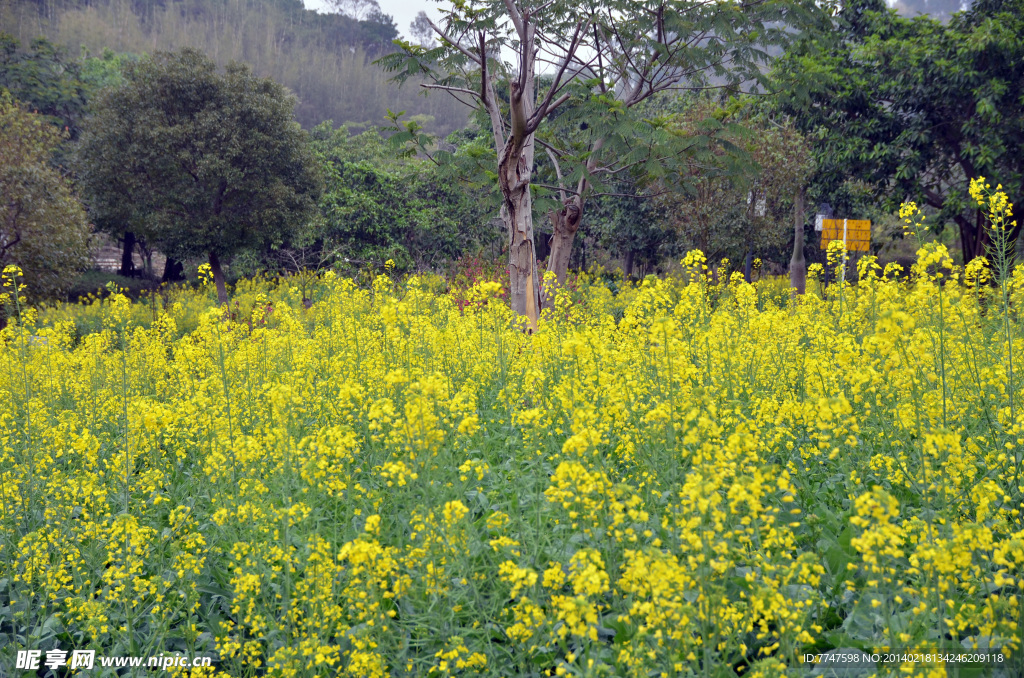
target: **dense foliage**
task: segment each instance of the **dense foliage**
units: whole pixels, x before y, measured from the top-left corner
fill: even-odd
[[[272,80],[255,77],[245,65],[230,64],[222,74],[210,59],[191,49],[174,53],[161,53],[126,66],[124,85],[106,91],[96,103],[79,148],[80,178],[92,215],[101,228],[132,231],[174,258],[207,257],[223,297],[227,301],[219,260],[245,250],[284,246],[312,216],[321,181],[304,133],[293,119],[294,98]]]
[[[101,88],[120,83],[120,67],[127,57],[107,51],[99,58],[89,57],[78,59],[70,57],[64,49],[43,38],[35,38],[26,50],[11,34],[0,33],[0,88],[6,89],[18,100],[31,107],[33,111],[48,117],[51,121],[67,130],[71,139],[78,139],[85,116],[89,113],[89,101]]]
[[[534,192],[539,184],[554,192],[561,206],[548,208],[552,229],[546,270],[560,285],[565,282],[574,242],[589,197],[604,184],[618,180],[622,172],[659,176],[666,165],[707,147],[704,135],[693,133],[683,145],[665,127],[664,120],[644,113],[647,101],[668,92],[727,88],[737,92],[745,82],[763,83],[769,49],[785,45],[793,34],[825,18],[816,3],[803,0],[769,0],[762,2],[697,3],[671,0],[650,3],[610,0],[589,3],[476,0],[468,4],[458,1],[443,10],[440,24],[430,24],[440,43],[433,48],[402,41],[403,51],[379,60],[401,81],[425,75],[435,82],[423,86],[443,91],[487,117],[494,144],[493,174],[502,195],[501,217],[509,239],[510,298],[513,310],[536,323],[538,308],[551,305],[552,295],[542,293],[534,231]],[[543,152],[553,167],[554,178],[545,186],[535,178],[535,157]],[[423,142],[411,126],[395,137],[419,147]]]
[[[329,262],[343,269],[361,268],[369,264],[378,267],[391,258],[398,269],[437,270],[467,251],[472,251],[500,239],[499,231],[488,223],[493,209],[480,190],[462,182],[451,180],[435,165],[424,159],[400,156],[374,129],[352,137],[345,128],[332,131],[328,123],[313,130],[313,147],[320,165],[324,168],[325,188],[320,204],[321,219],[314,224],[309,237],[315,247],[332,254]]]
[[[524,334],[493,283],[479,284],[462,309],[429,278],[377,278],[369,289],[329,274],[317,281],[312,308],[292,283],[243,282],[231,313],[216,307],[210,287],[136,305],[123,296],[12,325],[0,335],[0,476],[3,500],[0,591],[9,612],[0,623],[0,659],[10,666],[14,648],[95,648],[101,655],[183,653],[216,658],[216,668],[193,676],[442,676],[467,675],[805,676],[801,655],[833,649],[1002,653],[987,675],[1019,676],[1024,552],[1019,355],[1024,334],[1014,308],[1024,301],[1024,267],[954,266],[945,247],[925,244],[909,279],[864,259],[859,284],[816,285],[795,304],[775,281],[709,280],[701,254],[688,254],[682,276],[610,288],[583,280],[575,292],[562,291],[534,334]],[[946,675],[934,662],[881,664],[880,675]],[[79,338],[65,319],[92,309],[103,319],[100,331]]]
[[[712,261],[727,257],[737,260],[750,251],[762,256],[772,255],[777,262],[786,260],[780,254],[792,240],[791,218],[794,196],[807,183],[813,167],[810,145],[785,117],[775,118],[760,111],[755,103],[747,98],[731,100],[724,105],[705,99],[693,102],[671,120],[672,128],[687,136],[706,135],[708,126],[733,124],[715,133],[729,144],[683,161],[676,174],[662,179],[659,186],[662,190],[656,201],[664,208],[664,220],[677,235],[676,239],[684,249],[701,249]],[[736,162],[739,154],[745,162]]]
[[[41,115],[30,112],[26,106],[14,100],[7,91],[0,88],[0,269],[10,265],[18,265],[36,282],[30,293],[35,300],[58,296],[69,287],[76,273],[88,264],[88,239],[90,230],[85,212],[60,169],[51,165],[51,158],[64,136]],[[0,307],[0,323],[6,318],[8,311]]]
[[[883,204],[890,212],[908,197],[936,209],[936,229],[953,220],[959,233],[964,261],[985,254],[986,240],[981,215],[971,204],[967,191],[970,178],[982,175],[1005,186],[1012,200],[1020,201],[1024,188],[1024,118],[1020,114],[1024,82],[1024,4],[1021,0],[980,0],[945,24],[927,17],[908,19],[897,16],[882,0],[856,0],[844,3],[832,33],[808,33],[780,60],[780,108],[791,115],[800,130],[813,140],[818,170],[813,182],[812,197],[830,202],[849,215],[851,184],[867,185],[867,202]]]
[[[622,269],[625,276],[644,276],[670,257],[674,257],[682,252],[679,234],[670,222],[665,207],[652,199],[648,191],[643,189],[634,181],[625,180],[615,185],[615,194],[594,198],[587,212],[580,221],[578,255],[571,263],[575,269],[588,269],[583,260],[588,241],[622,258],[623,262]]]
[[[944,20],[901,18],[874,0],[818,4],[835,15],[784,1],[744,4],[727,31],[720,31],[718,5],[659,16],[631,3],[610,24],[595,8],[555,2],[529,17],[535,40],[558,53],[536,56],[530,120],[537,147],[524,144],[522,157],[531,170],[531,197],[517,187],[523,219],[536,218],[537,241],[520,265],[541,259],[556,276],[595,263],[624,267],[631,274],[660,270],[687,248],[701,248],[711,259],[761,257],[777,272],[788,259],[798,185],[806,173],[805,144],[810,144],[816,173],[809,179],[807,225],[816,203],[830,202],[838,214],[871,219],[875,225],[874,251],[890,258],[911,256],[911,245],[900,242],[894,208],[909,195],[930,208],[934,232],[955,222],[967,260],[987,247],[982,215],[967,202],[967,177],[983,173],[1016,195],[1020,191],[1018,91],[1022,88],[1020,0],[985,0],[952,19],[953,1],[921,0],[897,6],[904,15],[923,8]],[[120,84],[124,65],[153,50],[192,44],[220,65],[239,58],[298,93],[295,115],[309,128],[329,117],[357,132],[385,120],[385,108],[409,113],[409,126],[395,124],[393,142],[412,144],[435,165],[383,154],[339,159],[320,144],[316,153],[330,187],[320,205],[320,219],[306,221],[289,244],[277,237],[235,248],[234,272],[379,264],[390,257],[402,268],[439,269],[476,246],[493,244],[492,220],[504,214],[495,161],[512,128],[514,87],[523,65],[502,63],[523,42],[491,21],[509,10],[504,3],[455,8],[434,28],[424,14],[414,22],[417,44],[403,43],[403,54],[388,53],[397,28],[372,0],[333,3],[344,14],[317,14],[293,0],[124,2],[61,0],[44,3],[13,2],[0,6],[0,21],[11,34],[0,37],[0,86],[68,132],[72,143],[56,147],[55,165],[68,158],[100,89]],[[138,246],[147,262],[153,246],[131,229],[147,226],[130,214],[133,200],[121,200],[116,209],[92,211],[97,225],[123,243],[122,274],[134,275],[131,252]],[[743,96],[693,106],[693,90],[708,87],[716,94],[763,80],[767,64],[792,40],[774,70],[777,94],[752,107]],[[477,116],[448,143],[431,141],[464,124],[455,99],[415,96],[427,76],[476,107]],[[380,56],[410,77],[410,86],[398,90],[371,61]],[[684,49],[683,35],[700,36],[706,30],[717,36]],[[523,242],[506,234],[507,252],[523,250]],[[175,279],[182,263],[173,257],[166,279]],[[74,56],[82,45],[103,57]],[[478,52],[487,55],[487,89]],[[580,55],[603,53],[600,65]],[[616,87],[616,78],[635,86]]]

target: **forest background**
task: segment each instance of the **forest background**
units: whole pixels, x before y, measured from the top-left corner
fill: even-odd
[[[74,149],[97,94],[122,82],[124,66],[148,54],[191,46],[222,67],[233,61],[249,64],[256,75],[274,79],[296,95],[295,115],[324,174],[317,214],[286,246],[242,251],[228,263],[230,277],[332,266],[353,273],[391,261],[401,270],[501,267],[505,237],[496,218],[500,199],[489,175],[487,126],[456,100],[438,91],[426,96],[416,80],[399,86],[377,61],[400,49],[400,32],[427,48],[433,39],[422,11],[405,31],[373,2],[342,2],[321,13],[292,0],[60,0],[37,2],[6,0],[0,7],[0,87],[66,133],[49,151],[49,161],[75,189]],[[627,173],[589,207],[572,250],[571,268],[618,267],[633,277],[659,272],[690,249],[701,248],[716,267],[744,267],[746,275],[786,272],[793,250],[795,185],[808,195],[803,246],[809,263],[824,261],[812,223],[820,205],[840,216],[873,220],[872,251],[884,261],[909,261],[913,248],[906,242],[894,208],[902,199],[917,198],[936,218],[931,235],[964,253],[981,254],[985,243],[971,240],[970,211],[963,207],[969,163],[955,167],[937,151],[948,139],[925,139],[908,121],[924,110],[953,127],[968,128],[986,115],[991,143],[983,148],[968,137],[954,155],[982,156],[1003,168],[1019,146],[1020,114],[1001,115],[1012,95],[981,91],[978,80],[997,90],[1021,73],[974,72],[961,87],[972,89],[967,111],[945,110],[937,103],[962,98],[952,85],[939,92],[904,86],[906,111],[880,112],[891,95],[879,85],[891,72],[858,82],[894,42],[927,51],[907,76],[918,81],[943,48],[935,36],[989,30],[984,22],[950,20],[963,7],[953,0],[900,1],[889,13],[882,2],[851,2],[835,39],[807,35],[771,62],[780,96],[665,95],[652,100],[643,113],[671,117],[677,131],[688,135],[716,120],[722,128],[712,155],[693,158],[676,183]],[[21,237],[21,245],[5,249],[3,263],[17,263],[40,280],[33,293],[41,297],[76,297],[110,276],[80,271],[96,266],[95,257],[58,255]],[[122,224],[92,224],[86,228],[103,230],[122,250],[119,273],[144,285],[161,277],[168,281],[198,267],[202,259],[154,268],[154,245]],[[427,133],[435,149],[446,149],[455,160],[443,165],[387,143],[389,134],[409,127]],[[547,256],[545,219],[538,218],[538,257]],[[985,2],[974,7],[976,14],[998,14],[1005,2]],[[538,178],[554,183],[551,167],[538,157]],[[862,50],[859,60],[836,57],[853,45]],[[1009,163],[1010,189],[1021,174]],[[1020,51],[1020,38],[1007,49]]]

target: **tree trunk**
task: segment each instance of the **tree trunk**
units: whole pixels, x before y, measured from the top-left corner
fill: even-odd
[[[586,246],[586,242],[585,237],[581,240],[581,270],[586,271],[587,269]]]
[[[516,83],[513,83],[510,100],[512,126],[510,138],[505,143],[498,161],[498,179],[503,198],[501,214],[509,239],[510,302],[513,312],[528,317],[530,329],[536,331],[540,308],[539,281],[537,274],[532,215],[532,198],[530,188],[534,154],[534,138],[525,128],[527,103]]]
[[[184,268],[182,262],[171,257],[167,257],[162,277],[162,282],[167,283],[181,281],[185,279],[184,272]]]
[[[959,228],[962,254],[964,264],[970,262],[974,257],[975,245],[974,241],[975,229],[968,219],[961,215],[958,215],[953,218]]]
[[[580,223],[582,213],[579,196],[566,200],[561,210],[549,212],[553,230],[550,242],[550,253],[548,259],[547,271],[555,274],[557,288],[565,283],[575,235]],[[544,308],[550,307],[554,300],[553,289],[545,289],[541,297],[542,304]]]
[[[123,245],[119,275],[127,277],[133,276],[135,272],[134,261],[134,251],[137,240],[134,233],[130,231],[125,231],[122,241]]]
[[[209,252],[209,262],[214,279],[217,291],[219,304],[223,306],[228,303],[228,298],[225,279],[219,259],[214,252]]]
[[[582,217],[582,205],[579,196],[575,196],[564,203],[563,208],[550,214],[553,230],[551,241],[551,251],[547,270],[554,273],[559,287],[565,283],[574,239]]]
[[[536,260],[532,224],[532,202],[528,183],[525,187],[510,191],[501,211],[503,220],[510,235],[509,260],[510,290],[510,299],[512,310],[519,315],[526,316],[529,320],[531,329],[536,330],[539,313],[539,283],[536,267]]]
[[[555,274],[558,285],[564,285],[575,236],[582,220],[584,205],[584,196],[589,186],[587,179],[583,177],[578,181],[575,195],[569,198],[564,198],[565,194],[563,191],[563,208],[551,216],[554,229],[552,237],[552,248],[547,270]],[[592,172],[597,165],[599,152],[604,144],[604,139],[598,139],[592,144],[587,165],[588,172]],[[584,248],[582,267],[586,270],[586,257]],[[559,180],[561,186],[561,174]]]
[[[790,286],[797,295],[804,295],[806,288],[806,263],[804,251],[805,197],[805,188],[801,187],[797,192],[794,201],[794,243],[790,266]]]
[[[748,250],[745,255],[744,274],[745,280],[748,284],[752,282],[752,262],[753,256],[751,250]]]
[[[977,257],[986,255],[990,238],[984,221],[985,217],[980,209],[976,209],[974,222],[961,214],[953,218],[959,227],[963,259],[965,264]]]
[[[633,274],[635,255],[634,251],[628,250],[625,256],[625,275],[628,280]]]

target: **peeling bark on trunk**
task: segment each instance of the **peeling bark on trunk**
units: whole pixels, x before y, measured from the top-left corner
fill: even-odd
[[[480,67],[480,85],[479,98],[490,119],[497,153],[498,184],[502,194],[501,217],[507,233],[509,250],[510,306],[516,314],[527,317],[530,329],[536,330],[540,307],[540,281],[537,274],[537,254],[533,229],[531,185],[535,148],[534,134],[547,109],[550,98],[543,103],[544,110],[535,111],[536,99],[535,67],[538,50],[536,46],[536,28],[532,13],[507,1],[508,16],[520,41],[517,72],[509,85],[508,109],[510,126],[506,129],[503,116],[503,105],[495,91],[496,72],[490,65],[486,31],[480,29],[476,35],[478,43],[472,50],[464,49],[459,50]]]
[[[549,213],[553,231],[549,242],[550,248],[547,271],[555,274],[556,280],[555,287],[560,287],[565,283],[575,235],[579,227],[582,215],[581,202],[578,196],[565,200],[562,209]],[[554,301],[554,288],[545,288],[541,297],[543,308],[550,308]]]
[[[565,283],[575,235],[579,227],[582,215],[582,207],[580,199],[576,196],[567,200],[561,209],[549,215],[554,230],[550,241],[551,249],[547,270],[554,273],[559,287]]]
[[[570,197],[565,197],[566,191],[562,191],[563,201],[563,208],[551,215],[553,230],[551,241],[551,254],[549,258],[547,270],[555,274],[559,287],[565,283],[575,237],[581,223],[585,204],[585,196],[590,185],[584,176],[577,183],[575,194]],[[597,166],[599,152],[604,144],[604,139],[598,139],[591,145],[590,156],[587,162],[587,171],[592,172]],[[544,294],[545,307],[553,300],[550,294]],[[585,248],[583,254],[583,268],[586,268]],[[559,172],[559,181],[561,186],[562,178]]]
[[[502,212],[502,216],[508,232],[511,234],[509,252],[510,294],[511,307],[517,314],[526,316],[530,321],[531,329],[536,330],[536,325],[539,314],[539,282],[536,269],[536,258],[532,226],[532,201],[528,187],[508,192]]]
[[[502,217],[509,235],[510,300],[513,311],[528,318],[531,330],[536,331],[540,308],[539,281],[537,274],[532,215],[532,198],[530,189],[534,152],[533,136],[526,131],[527,99],[517,83],[513,83],[510,96],[511,134],[500,155],[498,165],[499,185],[503,196]],[[532,93],[532,81],[527,88]]]
[[[790,287],[794,290],[796,295],[804,295],[806,287],[806,262],[804,252],[805,195],[805,188],[801,187],[796,194],[794,202],[794,243],[790,266]]]
[[[226,283],[222,268],[218,256],[213,252],[209,252],[209,262],[218,294],[218,301],[221,306],[228,304],[228,297],[226,289]]]

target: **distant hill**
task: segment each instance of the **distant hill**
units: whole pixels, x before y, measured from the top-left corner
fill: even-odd
[[[379,13],[361,22],[339,14],[321,14],[304,8],[301,0],[12,0],[0,4],[0,27],[27,45],[31,39],[43,35],[75,52],[84,49],[96,55],[106,47],[119,52],[146,53],[189,46],[201,49],[222,65],[232,60],[247,62],[261,76],[271,77],[291,89],[300,100],[296,113],[299,122],[309,128],[325,120],[354,125],[382,125],[387,108],[421,116],[427,130],[444,135],[466,124],[468,114],[464,106],[440,92],[424,98],[421,88],[410,82],[400,89],[371,61],[393,48],[391,42],[398,34],[392,18]]]

